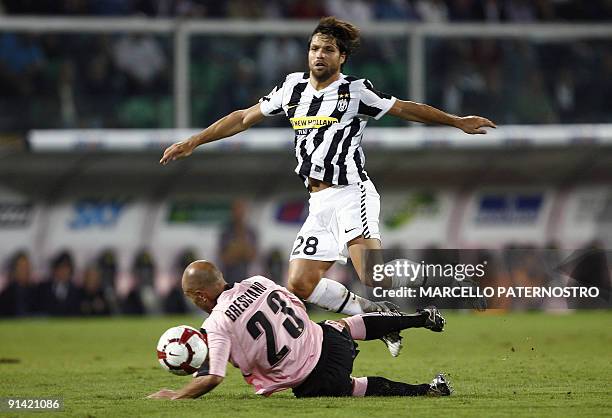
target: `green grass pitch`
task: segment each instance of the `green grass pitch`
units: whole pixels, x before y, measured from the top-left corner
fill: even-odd
[[[377,375],[413,383],[429,381],[437,371],[446,371],[453,383],[456,392],[449,398],[374,398],[348,399],[326,398],[297,400],[287,391],[266,398],[255,395],[236,370],[228,366],[229,376],[215,391],[197,400],[181,401],[146,400],[146,395],[163,387],[178,388],[190,378],[170,375],[158,366],[155,353],[156,340],[167,327],[184,323],[198,327],[202,319],[195,317],[34,320],[0,321],[0,397],[30,397],[63,396],[65,409],[58,416],[97,416],[238,417],[303,416],[312,417],[409,416],[524,416],[545,417],[612,416],[612,312],[580,312],[564,315],[529,313],[492,315],[447,313],[447,330],[440,334],[421,329],[403,331],[405,346],[400,357],[392,359],[380,341],[360,343],[360,353],[355,362],[354,375]]]

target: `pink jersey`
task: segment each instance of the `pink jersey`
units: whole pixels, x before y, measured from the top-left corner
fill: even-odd
[[[227,360],[240,369],[247,383],[253,385],[257,394],[269,395],[274,392],[294,387],[303,382],[314,368],[320,357],[323,336],[321,327],[310,320],[303,304],[298,298],[283,287],[262,276],[255,276],[235,284],[232,288],[221,293],[214,309],[203,325],[207,333],[209,352],[209,374],[225,377]]]

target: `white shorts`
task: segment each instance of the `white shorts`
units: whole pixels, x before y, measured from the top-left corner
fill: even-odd
[[[320,191],[311,193],[309,201],[309,213],[305,222],[300,230],[292,248],[290,260],[298,258],[346,263],[349,254],[347,244],[351,240],[362,235],[366,238],[374,238],[380,240],[379,222],[380,204],[380,197],[373,183],[369,181],[340,186],[332,186]]]

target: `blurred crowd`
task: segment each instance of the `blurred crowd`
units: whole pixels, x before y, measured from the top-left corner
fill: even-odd
[[[0,130],[24,130],[30,128],[121,127],[150,126],[153,120],[159,127],[172,125],[171,88],[168,45],[151,35],[127,34],[112,36],[107,35],[31,34],[0,33],[0,89],[3,93],[0,102]]]
[[[129,287],[122,286],[114,250],[103,250],[99,256],[78,273],[73,257],[69,251],[62,251],[51,260],[48,277],[39,280],[34,276],[31,257],[24,251],[19,251],[9,258],[6,268],[7,283],[0,291],[0,317],[43,316],[103,316],[107,315],[184,314],[194,309],[182,294],[181,278],[184,268],[198,257],[192,250],[186,249],[180,253],[173,267],[169,285],[161,292],[156,262],[148,251],[144,250],[135,255],[130,271]],[[470,298],[447,300],[418,298],[414,299],[398,298],[392,300],[405,310],[430,304],[445,308],[513,310],[546,309],[557,310],[583,308],[609,308],[611,283],[607,253],[595,244],[572,255],[571,261],[564,260],[554,248],[533,248],[508,246],[502,252],[445,250],[430,248],[419,251],[410,258],[431,264],[486,263],[486,276],[480,281],[466,279],[459,283],[451,277],[428,277],[428,286],[525,287],[597,286],[600,290],[600,297],[595,299],[569,300],[563,298],[531,299],[509,298],[490,298],[485,301],[478,298]],[[230,224],[223,234],[219,264],[229,284],[257,274],[263,274],[284,286],[286,269],[286,255],[277,250],[270,251],[259,266],[255,266],[256,244],[254,234],[244,225]],[[373,294],[360,283],[350,263],[346,266],[335,265],[326,275],[339,281],[359,294]],[[401,249],[395,248],[398,257],[406,257]],[[387,252],[388,259],[394,259],[392,252]]]
[[[204,0],[67,0],[51,1],[29,0],[0,0],[0,11],[7,14],[87,16],[127,16],[142,15],[152,17],[177,17],[248,19],[314,19],[326,14],[359,22],[382,20],[438,22],[455,21],[524,22],[543,21],[604,21],[612,12],[612,4],[607,0],[591,0],[587,1],[573,0],[228,0],[224,1]]]
[[[8,282],[0,294],[0,315],[7,316],[101,316],[115,314],[140,315],[147,313],[186,313],[188,308],[179,283],[183,268],[196,258],[189,250],[182,253],[177,261],[176,272],[172,287],[162,295],[157,292],[155,286],[156,265],[149,251],[144,250],[135,255],[129,276],[131,285],[127,291],[119,292],[119,277],[116,254],[111,250],[103,250],[98,257],[81,271],[76,268],[73,256],[70,251],[62,251],[50,261],[48,276],[40,280],[34,276],[31,258],[27,252],[19,251],[10,258],[6,270]]]
[[[166,37],[142,34],[89,35],[0,33],[0,132],[24,132],[33,128],[173,128],[172,65],[171,40]],[[445,40],[431,39],[426,42],[426,65],[427,71],[426,102],[456,114],[482,114],[501,124],[600,123],[612,122],[612,45],[609,41],[534,42],[523,40]],[[204,126],[236,109],[250,106],[267,93],[289,72],[304,71],[306,54],[303,39],[292,37],[215,38],[198,36],[192,39],[191,80],[191,126]],[[364,38],[363,49],[345,65],[343,72],[369,78],[378,89],[402,98],[409,98],[407,75],[408,71],[405,38]],[[383,118],[376,126],[397,126],[403,123],[395,118]],[[284,118],[266,118],[266,126],[287,126]]]
[[[48,267],[40,270],[48,272],[42,277],[37,277],[32,256],[25,250],[16,251],[6,262],[4,270],[0,272],[5,277],[4,284],[0,283],[0,316],[99,316],[120,314],[131,315],[156,314],[182,314],[194,309],[182,294],[181,279],[184,269],[199,257],[194,249],[186,248],[179,252],[169,271],[161,272],[153,255],[149,250],[144,248],[135,254],[128,271],[120,271],[117,252],[113,249],[103,249],[84,266],[76,266],[74,254],[69,250],[62,250],[50,260]],[[262,253],[258,251],[257,234],[246,222],[246,203],[238,199],[233,205],[231,219],[222,227],[216,260],[228,283],[239,281],[256,274],[262,274],[282,284],[287,266],[284,254],[275,249]]]
[[[612,41],[535,42],[487,39],[473,40],[429,40],[427,67],[439,69],[428,74],[427,92],[428,102],[456,114],[484,114],[489,118],[503,124],[597,123],[612,123],[612,101],[608,100],[612,92]]]
[[[0,133],[24,133],[30,129],[87,128],[170,128],[174,126],[173,93],[173,40],[171,35],[115,33],[101,34],[0,32]],[[612,47],[609,40],[583,40],[546,41],[499,39],[431,39],[426,42],[426,101],[451,112],[483,114],[499,123],[603,123],[612,121],[612,102],[607,99],[612,93]],[[429,22],[519,22],[595,21],[612,19],[612,1],[528,0],[367,0],[249,1],[159,0],[155,1],[81,0],[48,1],[26,0],[0,0],[0,12],[7,15],[82,16],[144,16],[243,19],[312,19],[331,14],[359,23],[373,20]],[[204,126],[237,108],[248,107],[270,91],[286,73],[306,70],[305,38],[279,35],[239,37],[196,35],[191,38],[190,83],[192,126]],[[405,37],[365,36],[360,52],[350,59],[342,72],[369,78],[379,90],[409,99],[407,41]],[[404,122],[385,117],[377,126],[401,126]],[[282,118],[268,118],[263,125],[286,126]]]

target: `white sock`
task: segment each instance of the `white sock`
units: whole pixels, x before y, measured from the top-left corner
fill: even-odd
[[[341,283],[325,278],[321,279],[311,294],[306,300],[323,308],[332,311],[349,315],[355,315],[376,310],[374,303],[351,292]]]
[[[385,266],[392,265],[395,273],[391,277],[391,288],[406,287],[416,287],[421,286],[426,282],[425,265],[406,259],[397,259],[386,263]]]

